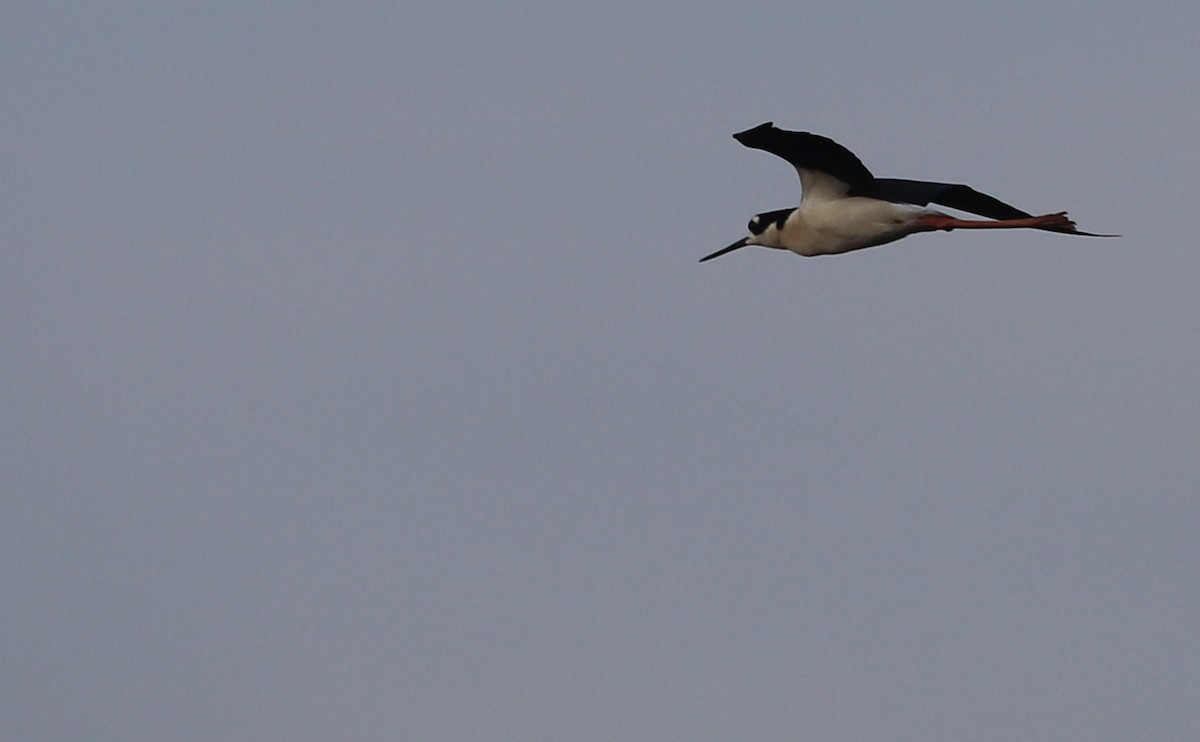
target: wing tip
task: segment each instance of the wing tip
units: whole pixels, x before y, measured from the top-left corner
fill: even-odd
[[[1120,234],[1096,233],[1088,232],[1076,229],[1070,230],[1048,230],[1051,231],[1056,231],[1065,234],[1077,236],[1095,237],[1102,238],[1120,238],[1124,236]]]
[[[768,121],[759,125],[738,133],[732,135],[735,140],[745,145],[748,139],[754,139],[775,129],[773,121]]]
[[[1065,212],[1059,212],[1051,216],[1061,217],[1062,223],[1040,227],[1042,230],[1077,236],[1095,237],[1106,238],[1117,238],[1123,236],[1118,234],[1095,233],[1079,230],[1074,220],[1070,219]]]

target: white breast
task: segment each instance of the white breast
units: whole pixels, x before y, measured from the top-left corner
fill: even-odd
[[[803,203],[790,217],[782,230],[781,241],[786,248],[802,256],[836,254],[884,244],[897,240],[913,232],[917,217],[929,211],[919,207],[860,197],[852,197]]]

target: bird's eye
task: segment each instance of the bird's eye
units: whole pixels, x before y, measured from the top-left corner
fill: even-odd
[[[758,216],[754,216],[748,223],[747,227],[749,231],[753,234],[759,234],[762,230],[760,224],[760,220]]]

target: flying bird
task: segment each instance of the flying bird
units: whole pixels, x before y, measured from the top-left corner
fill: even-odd
[[[703,262],[749,245],[785,249],[806,257],[841,253],[886,244],[916,233],[942,230],[1031,228],[1079,236],[1114,237],[1079,231],[1064,212],[1034,216],[965,185],[898,179],[876,178],[850,150],[828,138],[811,133],[782,130],[768,122],[732,136],[742,145],[780,156],[798,170],[803,195],[798,207],[756,214],[748,223],[749,235],[699,260]],[[963,220],[926,207],[932,203],[982,216],[989,220]]]

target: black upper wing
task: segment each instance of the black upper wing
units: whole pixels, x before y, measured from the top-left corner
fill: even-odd
[[[1016,208],[993,197],[961,184],[948,184],[900,179],[880,179],[875,180],[866,188],[852,194],[884,199],[890,201],[924,206],[933,203],[998,220],[1031,218],[1031,214]],[[1036,227],[1043,230],[1080,236],[1113,237],[1118,235],[1092,233],[1080,231],[1072,224],[1059,227]]]
[[[772,122],[768,122],[736,134],[734,138],[744,146],[765,151],[783,158],[798,170],[805,191],[804,198],[831,199],[849,195],[871,197],[894,202],[925,206],[932,203],[998,220],[1032,218],[1030,214],[963,184],[951,184],[899,179],[876,178],[851,151],[830,139],[816,134],[783,130],[774,126]],[[1078,235],[1110,237],[1116,236],[1081,232],[1072,225],[1065,227],[1038,227],[1045,230]]]
[[[843,182],[851,191],[868,189],[874,179],[872,174],[853,153],[841,145],[828,138],[810,133],[782,130],[767,122],[751,129],[733,135],[737,141],[747,147],[762,150],[783,158],[799,170],[827,174]]]
[[[1030,218],[1030,214],[962,184],[950,184],[898,179],[879,178],[874,180],[870,187],[856,191],[855,195],[870,196],[890,201],[924,206],[933,203],[994,219],[1013,219]]]

